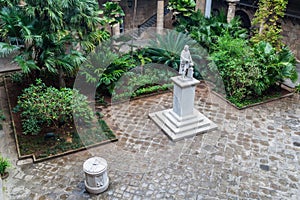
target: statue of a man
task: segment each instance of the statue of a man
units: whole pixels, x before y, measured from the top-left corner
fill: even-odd
[[[194,75],[190,73],[188,74],[188,69],[191,73],[193,70],[192,68],[194,64],[193,63],[191,55],[189,50],[189,46],[187,45],[185,45],[184,48],[181,53],[180,58],[180,63],[179,74],[183,75],[182,76],[182,80],[183,79],[188,75],[191,79],[193,76]]]

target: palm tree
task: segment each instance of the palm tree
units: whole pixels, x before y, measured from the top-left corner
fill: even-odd
[[[18,5],[14,0],[9,0],[5,5],[1,3],[0,20],[0,36],[4,43],[0,43],[1,48],[0,55],[4,56],[14,50],[19,50],[19,54],[13,59],[21,68],[24,73],[29,73],[37,71],[44,71],[55,74],[59,74],[61,86],[63,86],[63,77],[66,75],[71,75],[76,72],[81,63],[85,61],[85,55],[93,50],[101,42],[110,36],[104,29],[99,29],[99,25],[103,25],[104,21],[99,16],[102,12],[98,7],[97,1],[93,0],[26,0],[26,4],[22,6]]]

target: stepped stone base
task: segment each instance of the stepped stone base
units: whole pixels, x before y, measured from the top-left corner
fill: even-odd
[[[168,109],[168,110],[159,111],[154,113],[149,114],[149,116],[165,133],[171,140],[176,141],[183,139],[187,137],[191,137],[196,135],[202,133],[210,131],[217,129],[217,125],[215,124],[197,110],[195,109],[193,110],[193,114],[188,116],[183,117],[179,117],[176,113],[174,113],[172,109]]]

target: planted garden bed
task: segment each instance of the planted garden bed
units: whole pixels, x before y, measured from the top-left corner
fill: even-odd
[[[50,126],[45,125],[41,127],[41,131],[37,134],[33,135],[29,134],[25,135],[22,126],[22,122],[20,112],[12,112],[17,104],[18,96],[20,96],[25,86],[12,83],[9,79],[5,79],[5,86],[9,102],[9,106],[11,111],[12,122],[19,159],[33,157],[34,162],[36,162],[55,157],[71,153],[88,148],[117,140],[115,135],[105,122],[105,121],[98,117],[97,122],[99,127],[86,130],[82,127],[76,127],[72,124],[64,125],[60,127]]]
[[[259,105],[273,101],[278,100],[282,98],[288,97],[293,95],[294,93],[285,87],[281,85],[280,86],[270,89],[263,94],[262,96],[250,99],[245,100],[242,102],[232,102],[228,99],[226,98],[222,95],[218,93],[213,91],[214,94],[222,99],[232,106],[240,110],[255,106]]]

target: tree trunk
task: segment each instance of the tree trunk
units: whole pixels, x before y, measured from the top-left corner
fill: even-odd
[[[61,67],[59,69],[59,87],[62,88],[66,87],[66,86],[64,78],[64,73]]]

